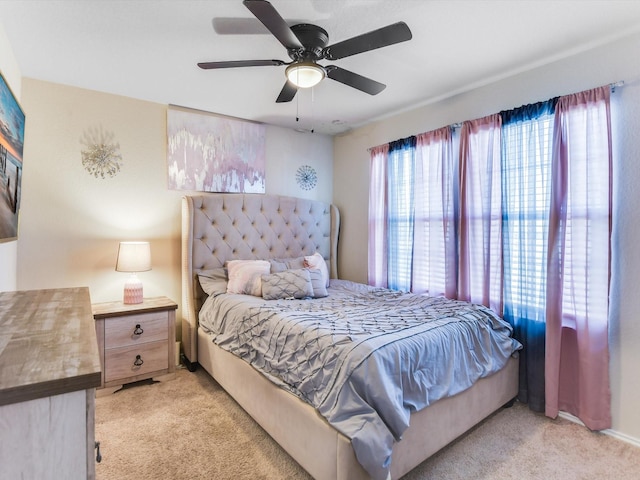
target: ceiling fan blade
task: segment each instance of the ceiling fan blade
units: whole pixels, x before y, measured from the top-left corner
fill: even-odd
[[[220,35],[237,35],[242,34],[246,35],[265,34],[271,34],[258,19],[253,18],[216,17],[212,19],[212,25],[215,32]]]
[[[264,25],[278,40],[284,46],[288,49],[299,49],[304,48],[286,22],[269,2],[265,0],[244,0],[243,3]]]
[[[217,17],[212,19],[213,31],[219,35],[268,35],[272,33],[256,18]],[[296,20],[290,19],[285,21],[290,25],[304,23],[304,20]]]
[[[326,59],[331,60],[335,60],[372,50],[402,42],[412,39],[412,34],[408,26],[403,22],[399,22],[343,41],[326,47],[323,52]]]
[[[291,82],[287,80],[276,101],[276,103],[283,103],[292,101],[295,96],[297,92],[297,87]]]
[[[286,62],[279,60],[242,60],[240,61],[224,61],[206,62],[202,62],[197,64],[200,68],[205,69],[214,69],[231,68],[240,67],[263,66],[276,66],[285,65]]]
[[[327,77],[344,84],[362,91],[371,95],[376,95],[385,89],[386,85],[336,66],[324,67],[327,73]]]

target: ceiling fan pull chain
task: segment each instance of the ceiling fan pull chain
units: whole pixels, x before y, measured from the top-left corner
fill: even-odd
[[[314,133],[314,127],[313,129],[314,119],[314,107],[315,93],[315,89],[313,86],[311,89],[311,113],[310,118],[311,122],[310,123],[312,127],[310,130],[311,133]]]

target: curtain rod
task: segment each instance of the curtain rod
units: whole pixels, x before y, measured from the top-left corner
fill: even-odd
[[[621,80],[621,81],[614,82],[609,84],[612,93],[615,93],[616,89],[616,88],[620,88],[624,86],[625,85],[625,81]],[[454,130],[462,127],[462,122],[459,122],[451,124],[448,126]],[[366,149],[369,153],[373,148],[377,148],[375,147],[370,147]]]
[[[611,90],[611,94],[615,92],[616,88],[620,88],[624,86],[625,82],[621,80],[613,83],[610,83],[609,86]],[[459,123],[454,123],[449,126],[453,129],[457,129],[462,127],[462,122],[457,122]]]
[[[624,81],[620,81],[613,83],[609,84],[612,93],[614,93],[617,87],[623,87],[625,83]]]

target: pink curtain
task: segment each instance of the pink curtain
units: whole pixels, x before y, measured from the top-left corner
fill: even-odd
[[[611,427],[609,376],[608,325],[608,308],[610,265],[611,205],[611,167],[610,90],[608,86],[559,98],[555,121],[549,241],[546,334],[545,379],[546,415],[556,417],[560,409],[576,416],[590,429],[599,430]]]
[[[440,129],[418,135],[416,139],[416,150],[414,198],[415,205],[413,265],[412,270],[412,291],[418,293],[427,293],[432,296],[444,296],[455,299],[457,286],[456,277],[456,259],[457,255],[455,227],[454,190],[456,183],[453,153],[451,127],[445,127]]]
[[[386,176],[388,153],[389,146],[386,144],[370,149],[370,181],[368,223],[369,232],[368,267],[368,283],[373,286],[382,287],[387,287],[387,181]]]
[[[503,298],[502,291],[502,255],[501,166],[501,115],[496,114],[479,119],[463,122],[460,134],[460,210],[458,299],[483,304],[502,315]]]

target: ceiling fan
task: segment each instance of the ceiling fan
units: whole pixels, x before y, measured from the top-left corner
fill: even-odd
[[[409,40],[413,37],[410,28],[402,21],[351,38],[328,46],[329,34],[321,27],[305,23],[289,26],[272,5],[267,0],[244,0],[243,3],[251,12],[277,39],[286,48],[291,61],[287,62],[280,60],[251,60],[202,62],[197,65],[203,69],[214,69],[257,66],[278,66],[287,65],[285,72],[287,80],[275,102],[280,103],[292,101],[299,88],[308,88],[316,85],[326,77],[372,95],[376,95],[386,88],[384,84],[334,65],[322,66],[316,62],[323,60],[336,60]]]

